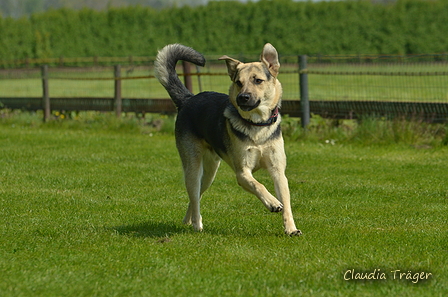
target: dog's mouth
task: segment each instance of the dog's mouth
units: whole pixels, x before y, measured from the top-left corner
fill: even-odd
[[[262,100],[257,100],[257,101],[250,96],[250,94],[248,94],[242,93],[237,96],[237,103],[241,110],[246,111],[250,111],[256,108],[260,105],[261,101]]]
[[[244,111],[250,111],[254,109],[259,106],[259,105],[261,101],[259,100],[253,105],[243,105],[239,104],[240,109]]]

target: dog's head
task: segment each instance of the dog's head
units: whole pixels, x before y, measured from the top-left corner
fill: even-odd
[[[260,58],[260,62],[247,63],[243,63],[227,56],[222,56],[219,60],[225,60],[227,65],[228,73],[232,81],[229,93],[231,103],[235,106],[242,117],[253,122],[263,122],[269,119],[273,110],[277,107],[279,107],[282,93],[282,88],[280,83],[277,78],[279,72],[280,64],[278,60],[278,54],[275,48],[268,42],[263,48]]]

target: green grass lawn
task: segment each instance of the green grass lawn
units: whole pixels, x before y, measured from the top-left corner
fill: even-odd
[[[295,238],[284,236],[281,215],[267,212],[261,202],[239,188],[229,166],[222,164],[215,183],[205,195],[202,205],[204,232],[198,233],[182,223],[188,200],[183,184],[180,164],[172,134],[143,134],[136,130],[113,128],[89,129],[84,126],[67,129],[54,124],[35,127],[18,123],[4,122],[0,124],[0,296],[445,296],[448,291],[448,235],[447,231],[448,167],[447,148],[419,149],[404,145],[331,145],[324,142],[288,141],[286,147],[288,158],[288,174],[296,223],[305,235]],[[345,280],[354,268],[355,272],[371,273],[378,269],[385,274],[386,280]],[[390,272],[432,273],[428,280],[419,280],[415,283]],[[255,176],[271,190],[272,185],[267,174],[260,172]]]

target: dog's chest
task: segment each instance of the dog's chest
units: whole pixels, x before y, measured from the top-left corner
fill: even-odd
[[[250,126],[246,124],[236,125],[228,122],[228,132],[232,141],[237,142],[241,142],[248,147],[249,145],[262,146],[269,142],[274,141],[278,138],[281,138],[281,129],[280,125],[274,125],[267,127],[262,127]]]

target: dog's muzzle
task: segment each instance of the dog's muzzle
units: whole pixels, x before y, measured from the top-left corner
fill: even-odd
[[[257,100],[250,95],[252,94],[246,93],[241,93],[237,96],[236,100],[239,107],[244,111],[249,111],[259,106],[260,102],[260,100]]]

